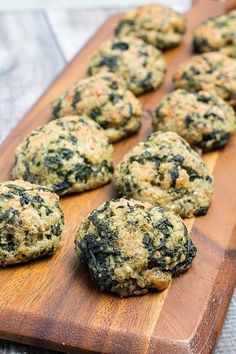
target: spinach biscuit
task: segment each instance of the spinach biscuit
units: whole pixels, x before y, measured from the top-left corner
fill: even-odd
[[[162,290],[168,286],[172,277],[181,274],[189,268],[196,253],[196,248],[188,236],[187,228],[178,215],[169,210],[138,201],[122,199],[106,202],[90,213],[87,219],[83,221],[77,233],[76,240],[76,252],[80,261],[87,263],[91,274],[101,290],[117,293],[121,296],[138,295],[147,293],[149,289]]]
[[[174,47],[180,44],[185,30],[185,20],[183,16],[166,6],[156,4],[154,5],[148,5],[133,9],[132,9],[125,13],[124,18],[119,23],[115,30],[115,35],[130,36],[142,39],[148,43],[162,50]]]
[[[195,51],[202,53],[203,52],[209,52],[218,50],[224,53],[229,56],[236,58],[236,10],[232,10],[232,11],[217,17],[210,18],[205,21],[198,26],[196,28],[194,32],[194,38],[193,42]]]
[[[41,185],[45,185],[60,195],[73,192],[80,192],[98,187],[106,183],[111,180],[113,171],[112,155],[113,149],[101,127],[96,123],[87,117],[75,116],[60,118],[40,127],[34,131],[20,144],[15,153],[16,159],[12,174],[14,179],[23,179]]]
[[[182,89],[179,89],[167,95],[159,104],[153,116],[153,124],[155,130],[168,131],[174,131],[184,138],[194,147],[196,147],[206,151],[222,148],[229,140],[231,134],[235,131],[236,125],[236,117],[233,108],[216,95],[203,91],[192,93]]]
[[[154,132],[145,141],[138,144],[126,155],[116,169],[115,174],[115,183],[119,193],[121,195],[138,200],[150,202],[155,205],[164,206],[172,210],[183,217],[191,217],[206,214],[209,207],[213,191],[212,178],[208,169],[198,153],[191,149],[188,143],[176,133],[172,132]]]
[[[79,81],[60,97],[53,102],[53,114],[54,118],[57,118],[72,114],[85,115],[94,120],[103,128],[107,136],[111,142],[115,142],[136,132],[139,128],[141,124],[141,118],[142,110],[141,105],[137,98],[127,88],[125,81],[121,78],[112,73],[107,73],[103,74],[99,74]]]
[[[210,93],[215,93],[231,105],[236,110],[236,59],[233,59],[222,53],[218,52],[211,52],[191,57],[186,63],[179,66],[173,77],[175,87],[185,89],[189,91],[197,91],[204,90]]]
[[[92,56],[88,70],[88,75],[93,75],[102,72],[111,72],[116,73],[122,77],[126,82],[129,89],[135,94],[140,94],[154,89],[160,86],[165,74],[166,67],[164,59],[161,51],[139,39],[131,38],[114,38],[114,39],[103,42],[99,50]]]
[[[60,244],[61,235],[64,228],[64,216],[58,203],[59,197],[48,189],[43,187],[20,180],[15,181],[9,181],[0,183],[0,266],[4,266],[14,264],[21,263],[36,259],[43,256],[53,254],[58,248]]]

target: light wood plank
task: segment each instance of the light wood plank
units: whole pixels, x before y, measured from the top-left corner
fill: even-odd
[[[39,9],[56,9],[61,8],[66,9],[84,8],[88,9],[101,8],[110,8],[112,2],[112,6],[116,6],[120,8],[124,8],[138,6],[146,3],[146,4],[151,2],[153,3],[156,1],[144,0],[113,0],[111,3],[111,0],[80,0],[79,2],[76,0],[33,0],[26,0],[8,1],[2,0],[0,3],[0,9],[5,11],[12,10]],[[191,0],[159,0],[155,2],[169,5],[180,11],[186,11],[190,8]]]
[[[91,10],[85,10],[79,9],[72,11],[55,10],[51,10],[46,12],[49,20],[59,44],[64,54],[67,61],[70,61],[79,51],[94,34],[97,30],[110,16],[118,11],[118,9],[114,8],[113,9]]]
[[[45,17],[44,13],[40,12],[29,13],[5,14],[0,14],[0,31],[1,35],[0,44],[0,51],[4,50],[11,62],[10,70],[0,75],[0,118],[1,122],[0,129],[0,142],[5,138],[12,129],[43,92],[46,88],[64,67],[65,61],[59,49]],[[32,347],[13,343],[5,341],[0,341],[0,354],[48,354],[52,353],[51,351],[39,349]],[[0,63],[3,61],[1,57]]]
[[[1,35],[0,42],[0,48],[8,51],[12,65],[9,71],[0,75],[0,115],[1,119],[0,136],[0,142],[4,139],[16,124],[63,68],[66,63],[59,50],[46,20],[45,15],[41,12],[34,12],[34,13],[0,14],[0,31]]]

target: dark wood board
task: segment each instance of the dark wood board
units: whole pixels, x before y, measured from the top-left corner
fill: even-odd
[[[191,232],[191,236],[198,248],[198,253],[190,270],[183,276],[175,279],[167,289],[158,293],[151,293],[144,296],[121,299],[115,296],[100,293],[90,280],[87,268],[78,264],[74,251],[74,237],[81,220],[93,209],[104,201],[117,195],[112,183],[96,190],[61,198],[61,204],[65,213],[67,226],[61,249],[52,257],[24,265],[0,270],[0,337],[6,339],[67,352],[86,352],[150,354],[161,354],[210,353],[216,341],[235,285],[236,241],[236,135],[223,151],[204,154],[204,159],[214,173],[214,196],[212,205],[207,216],[188,220],[186,224]],[[117,15],[110,18],[66,68],[8,137],[0,148],[0,180],[9,180],[14,158],[14,150],[21,140],[35,128],[49,120],[50,116],[50,101],[77,80],[85,76],[89,58],[103,40],[111,35],[114,28],[121,15]],[[168,71],[165,81],[159,90],[139,97],[145,108],[142,128],[139,133],[115,145],[114,159],[116,164],[128,150],[151,132],[151,120],[148,111],[153,109],[165,94],[171,90],[171,77],[178,64],[186,60],[191,54],[191,33],[196,24],[207,17],[222,13],[225,8],[222,3],[212,0],[198,0],[187,15],[188,30],[180,47],[166,52],[165,56],[168,66]]]

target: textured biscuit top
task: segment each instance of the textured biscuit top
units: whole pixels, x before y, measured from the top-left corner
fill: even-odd
[[[170,131],[175,131],[189,142],[193,146],[197,147],[205,151],[207,151],[223,147],[228,142],[230,135],[236,130],[236,117],[233,108],[217,95],[205,91],[193,92],[189,92],[182,89],[178,89],[164,97],[164,98],[157,107],[153,117],[153,122],[155,130]]]
[[[194,32],[194,47],[197,52],[207,52],[219,50],[224,53],[232,57],[236,58],[236,9],[217,17],[209,18],[198,26],[196,28]]]
[[[156,4],[154,5],[148,5],[130,10],[126,12],[123,19],[119,23],[115,30],[115,35],[132,36],[140,38],[162,50],[177,46],[181,42],[185,28],[185,20],[183,15],[179,14],[170,8],[166,6]]]
[[[169,285],[172,275],[178,275],[188,269],[196,253],[196,249],[188,235],[187,228],[178,216],[172,212],[162,208],[138,201],[122,199],[106,202],[92,212],[81,224],[76,237],[76,252],[80,260],[87,262],[92,276],[98,284],[101,290],[116,292],[121,296],[145,294],[151,288],[160,290]]]
[[[59,247],[61,235],[64,227],[64,216],[59,205],[59,197],[46,188],[20,180],[15,181],[9,181],[0,183],[0,265],[4,265],[20,263],[35,259],[45,255],[50,255]]]
[[[217,94],[236,109],[236,59],[233,59],[222,53],[216,52],[212,52],[191,57],[186,63],[181,64],[173,76],[174,84],[176,88],[181,88],[192,91],[196,91],[203,90]]]
[[[79,192],[100,186],[108,182],[112,177],[113,166],[112,159],[112,155],[113,149],[104,132],[99,125],[87,117],[72,116],[70,117],[60,118],[40,127],[34,131],[20,144],[16,150],[16,161],[12,173],[13,179],[20,178],[38,184],[47,186],[60,195],[72,192]]]
[[[106,134],[111,142],[114,142],[135,132],[140,126],[140,119],[142,112],[141,104],[131,91],[128,90],[125,81],[120,77],[112,73],[106,73],[104,74],[100,74],[79,81],[67,91],[53,102],[53,114],[54,118],[57,118],[72,114],[85,115],[94,120],[104,129]]]
[[[115,173],[115,184],[120,194],[127,197],[149,202],[155,205],[167,207],[184,217],[190,217],[194,215],[204,215],[208,210],[213,192],[212,177],[207,167],[197,152],[191,149],[189,144],[177,134],[173,132],[154,132],[145,141],[138,144],[129,152],[125,155],[123,159],[117,167]]]
[[[139,94],[159,87],[164,77],[166,67],[162,53],[158,49],[151,45],[150,45],[139,39],[124,37],[126,38],[116,38],[104,41],[96,53],[92,56],[88,70],[88,75],[93,75],[102,72],[111,72],[116,73],[122,77],[126,81],[128,88],[136,94]]]

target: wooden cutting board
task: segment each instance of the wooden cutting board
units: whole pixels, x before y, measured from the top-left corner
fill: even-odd
[[[66,216],[67,229],[64,235],[62,248],[52,257],[24,265],[0,270],[0,337],[6,339],[67,352],[95,352],[127,354],[210,353],[219,334],[235,283],[236,247],[236,138],[235,135],[223,151],[209,153],[203,156],[206,162],[214,172],[215,181],[213,202],[207,216],[186,220],[192,238],[198,249],[198,253],[190,270],[181,277],[175,279],[167,289],[161,292],[123,299],[99,292],[91,281],[86,267],[78,265],[74,250],[74,235],[81,221],[93,209],[106,200],[116,196],[113,183],[96,190],[62,198],[61,204]],[[0,180],[8,180],[13,163],[14,149],[28,133],[50,119],[50,101],[77,80],[84,77],[90,56],[104,39],[110,36],[121,15],[116,15],[109,19],[67,67],[19,124],[12,132],[0,148]],[[191,55],[191,33],[196,24],[209,16],[219,15],[226,9],[223,4],[213,0],[197,0],[187,16],[188,30],[180,47],[166,52],[165,56],[168,66],[168,71],[165,81],[159,90],[139,97],[145,108],[142,128],[139,133],[115,145],[115,162],[117,163],[127,151],[151,132],[151,121],[149,111],[154,109],[163,96],[172,89],[171,76],[177,66]]]

